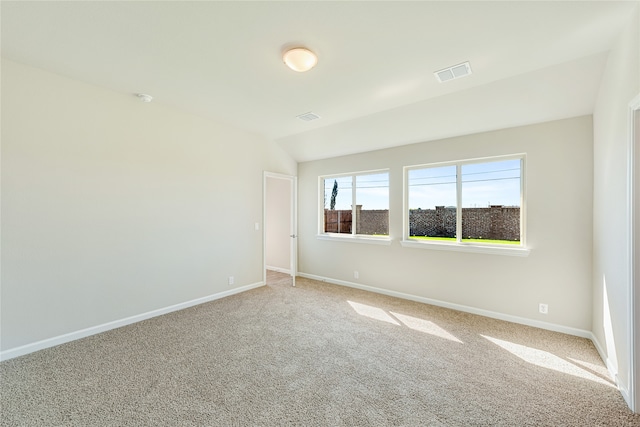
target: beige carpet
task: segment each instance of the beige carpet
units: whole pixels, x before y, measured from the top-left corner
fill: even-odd
[[[640,426],[640,416],[631,415],[618,391],[614,388],[593,345],[588,340],[300,278],[293,289],[285,276],[270,272],[268,286],[0,363],[1,426],[496,426]]]

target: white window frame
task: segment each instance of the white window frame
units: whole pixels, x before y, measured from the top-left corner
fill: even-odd
[[[526,245],[526,152],[508,155],[487,157],[426,164],[407,166],[403,167],[403,238],[400,244],[404,247],[439,250],[484,253],[517,256],[529,256],[530,250]],[[462,227],[462,187],[461,170],[463,165],[479,163],[485,163],[520,159],[521,176],[520,181],[520,245],[494,244],[462,241],[461,231]],[[456,242],[436,241],[420,241],[409,236],[410,229],[409,218],[409,184],[408,179],[409,171],[419,169],[438,167],[456,166]]]
[[[324,192],[324,180],[352,176],[352,218],[354,222],[356,218],[356,193],[356,177],[359,176],[381,173],[387,173],[389,177],[389,198],[390,200],[391,179],[391,174],[389,169],[377,169],[375,170],[362,171],[347,173],[330,174],[318,176],[318,193],[319,197],[318,202],[318,230],[317,239],[321,240],[348,241],[356,243],[363,243],[387,245],[391,245],[391,240],[390,236],[378,236],[372,235],[356,234],[356,227],[352,225],[352,230],[351,234],[339,233],[328,233],[324,231],[324,211],[325,207]],[[389,220],[388,228],[390,232],[390,220]],[[389,202],[389,216],[390,214],[390,201]]]

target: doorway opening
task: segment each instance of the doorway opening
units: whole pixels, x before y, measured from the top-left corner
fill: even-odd
[[[297,215],[296,204],[297,182],[296,177],[274,173],[264,172],[264,207],[263,211],[264,273],[263,281],[268,284],[274,282],[282,283],[285,278],[290,277],[290,282],[294,287],[297,271]]]
[[[629,118],[630,127],[629,140],[629,191],[628,195],[629,213],[629,252],[630,256],[629,285],[629,346],[630,352],[629,387],[629,406],[635,413],[640,413],[640,314],[637,310],[640,310],[640,93],[629,105],[630,109]]]

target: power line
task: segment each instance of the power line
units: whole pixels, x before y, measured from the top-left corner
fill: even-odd
[[[485,179],[479,180],[466,181],[462,181],[462,183],[466,183],[483,182],[492,181],[507,180],[520,179],[520,175],[516,177],[494,178]],[[456,181],[450,181],[452,182],[436,183],[431,183],[413,184],[409,184],[409,186],[430,186],[437,185],[456,184]]]
[[[503,172],[512,171],[520,171],[520,168],[510,168],[512,169],[508,169],[496,170],[480,172],[462,173],[462,176],[483,174],[487,174]],[[410,178],[410,180],[428,179],[445,178],[452,177],[456,177],[456,173],[452,175],[443,175],[435,176]]]
[[[456,177],[458,175],[454,174],[452,175],[443,175],[431,177],[432,176],[426,177],[420,177],[410,178],[410,180],[427,179],[446,178],[452,177]]]
[[[489,174],[512,171],[520,171],[519,167],[515,168],[478,172],[462,173],[462,179],[466,176],[472,175]],[[440,178],[446,178],[455,177],[458,175],[455,174],[451,175],[443,175],[424,177],[418,177],[410,178],[410,181],[423,180],[435,179]],[[388,187],[389,180],[387,179],[385,180],[381,180],[363,181],[367,184],[376,183],[386,183]],[[370,187],[363,187],[359,185],[357,181],[360,176],[356,176],[356,188],[372,188]],[[409,184],[412,185],[429,185],[448,184],[449,182],[444,183],[424,184]],[[329,187],[325,187],[325,189],[331,189],[333,184],[330,182],[331,178],[329,178],[324,181],[330,183]],[[352,184],[347,187],[342,187],[339,185],[338,189],[352,189],[353,185]],[[498,179],[514,179],[514,177],[508,177],[506,178],[495,178]],[[465,182],[480,182],[480,180],[475,181],[462,181]],[[427,170],[425,169],[415,169],[418,170]]]
[[[439,185],[456,184],[456,181],[451,181],[451,182],[433,183],[425,183],[419,184],[421,183],[415,184],[409,184],[409,186],[428,186]]]
[[[494,173],[510,171],[516,171],[514,170],[520,171],[520,168],[513,168],[511,169],[507,169],[491,171],[482,172],[462,173],[462,176],[469,175],[486,174],[490,173]]]
[[[479,180],[466,181],[462,181],[463,184],[466,183],[482,182],[489,181],[510,180],[517,179],[519,180],[521,176],[516,176],[518,177],[513,177],[495,178],[491,178]]]

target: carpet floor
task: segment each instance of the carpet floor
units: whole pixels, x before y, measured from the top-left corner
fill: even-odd
[[[631,413],[609,377],[592,343],[585,339],[302,278],[292,288],[288,276],[269,271],[267,286],[148,320],[0,363],[0,425],[8,426],[526,426],[640,426],[640,416]]]

